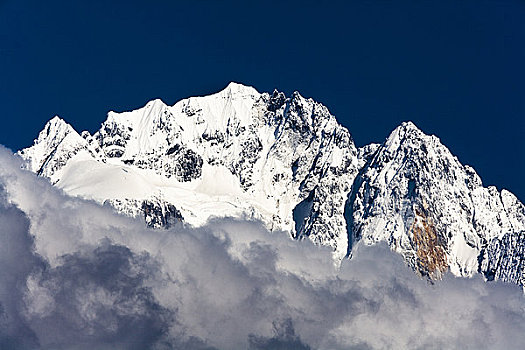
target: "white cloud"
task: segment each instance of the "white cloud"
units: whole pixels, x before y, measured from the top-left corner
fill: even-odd
[[[116,215],[110,208],[64,195],[44,180],[21,170],[18,161],[3,148],[0,152],[0,237],[0,316],[0,347],[58,349],[143,349],[148,348],[217,349],[380,349],[457,348],[500,349],[519,348],[525,340],[525,300],[519,287],[495,283],[484,283],[481,278],[459,279],[448,274],[442,282],[431,285],[417,276],[404,265],[402,258],[381,245],[374,247],[360,247],[352,259],[338,269],[333,266],[330,252],[306,242],[291,241],[285,233],[269,233],[260,224],[230,219],[216,220],[199,229],[176,227],[171,230],[148,230],[141,222]]]

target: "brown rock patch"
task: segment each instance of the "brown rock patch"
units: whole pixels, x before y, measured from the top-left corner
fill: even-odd
[[[433,280],[441,279],[442,275],[448,268],[447,258],[444,247],[442,245],[437,235],[431,219],[426,216],[424,212],[417,209],[416,208],[414,221],[411,227],[412,233],[417,256],[417,261],[418,267],[422,273],[427,272],[429,277]]]

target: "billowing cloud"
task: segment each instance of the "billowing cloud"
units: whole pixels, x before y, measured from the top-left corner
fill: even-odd
[[[20,164],[6,149],[0,149],[0,332],[0,348],[21,349],[420,349],[464,348],[487,349],[519,348],[525,341],[525,299],[519,287],[497,283],[485,283],[481,278],[463,279],[446,275],[444,280],[433,285],[421,279],[406,267],[401,257],[382,245],[371,247],[359,246],[353,258],[339,267],[334,266],[329,250],[317,247],[306,241],[293,241],[284,233],[268,233],[260,223],[226,219],[212,220],[203,228],[175,227],[169,230],[149,230],[139,221],[117,215],[112,209],[86,200],[68,197],[44,180],[20,169]]]

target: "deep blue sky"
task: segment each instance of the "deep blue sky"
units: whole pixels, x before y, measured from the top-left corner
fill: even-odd
[[[240,2],[205,1],[96,1],[72,2],[0,0],[0,100],[2,115],[0,142],[14,150],[30,145],[47,120],[57,113],[78,130],[96,131],[109,110],[121,111],[142,107],[148,100],[159,97],[171,104],[184,97],[207,94],[220,90],[231,80],[254,86],[260,91],[271,91],[275,88],[290,93],[294,90],[325,104],[352,133],[357,145],[382,141],[401,121],[412,120],[426,133],[436,134],[462,162],[474,166],[486,184],[511,189],[523,202],[525,195],[525,2],[521,1],[329,1],[261,1],[256,6]]]

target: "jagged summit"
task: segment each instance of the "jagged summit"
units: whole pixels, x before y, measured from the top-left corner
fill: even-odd
[[[53,141],[59,140],[69,133],[75,130],[70,125],[57,115],[56,115],[46,123],[42,131],[39,133],[38,140],[43,141]]]
[[[56,115],[48,121],[45,126],[44,129],[49,126],[56,125],[68,124],[64,121],[64,120],[57,115]]]
[[[184,99],[170,106],[157,99],[136,110],[118,113],[112,111],[96,133],[79,135],[70,125],[54,117],[39,135],[33,146],[18,152],[27,162],[27,168],[47,178],[70,194],[92,199],[112,206],[120,212],[130,216],[142,216],[151,227],[166,227],[182,221],[187,225],[199,226],[215,215],[259,219],[271,230],[285,230],[295,239],[305,239],[332,247],[336,261],[348,256],[356,245],[386,241],[392,249],[403,255],[410,266],[423,275],[435,280],[448,271],[465,277],[481,271],[487,278],[509,280],[523,285],[523,264],[504,264],[502,254],[513,256],[521,263],[523,255],[516,253],[522,246],[525,228],[525,208],[511,192],[484,187],[474,169],[464,165],[434,136],[426,135],[411,122],[402,122],[381,145],[373,144],[357,149],[351,135],[324,106],[295,92],[289,97],[282,92],[260,93],[252,87],[232,82],[215,94]]]
[[[428,139],[428,137],[434,138],[438,139],[434,136],[427,135],[412,122],[410,121],[404,121],[398,126],[394,129],[385,141],[385,145],[390,148],[399,147],[403,143],[417,142],[419,140]]]
[[[54,171],[59,165],[58,164],[63,161],[59,154],[65,152],[69,152],[78,147],[79,143],[82,143],[82,138],[70,125],[58,116],[55,116],[47,122],[30,149],[22,150],[18,153],[27,160],[27,168],[37,174],[49,177],[50,173]]]
[[[404,121],[395,129],[403,128],[401,129],[410,130],[415,130],[421,132],[423,132],[411,121]]]

